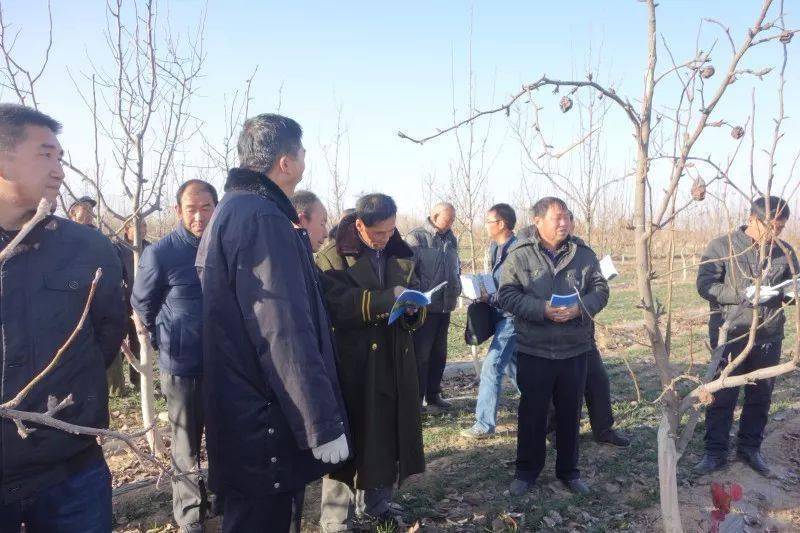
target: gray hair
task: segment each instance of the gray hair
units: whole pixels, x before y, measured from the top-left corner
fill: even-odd
[[[262,114],[251,118],[246,121],[239,136],[237,146],[241,167],[258,172],[266,173],[270,171],[281,156],[288,155],[295,157],[301,147],[302,129],[298,123],[290,118],[275,114]]]

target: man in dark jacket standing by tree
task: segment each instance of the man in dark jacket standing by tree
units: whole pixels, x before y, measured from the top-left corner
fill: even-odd
[[[265,113],[246,120],[237,144],[241,167],[230,170],[225,187],[226,193],[203,237],[196,261],[203,289],[204,384],[207,412],[207,445],[209,457],[209,482],[212,490],[222,490],[225,498],[223,528],[225,532],[282,533],[291,527],[293,500],[306,484],[333,470],[332,465],[349,457],[344,403],[339,389],[333,340],[307,233],[297,227],[300,221],[290,200],[305,168],[301,126],[291,118]]]
[[[516,496],[524,494],[536,480],[545,463],[547,416],[551,401],[555,406],[557,444],[556,475],[572,492],[583,494],[590,492],[578,470],[578,431],[587,371],[587,355],[592,349],[593,317],[605,307],[609,296],[609,289],[594,252],[580,240],[571,237],[570,213],[565,203],[557,198],[547,197],[538,201],[534,207],[536,233],[528,239],[519,241],[510,251],[502,272],[499,303],[504,310],[513,314],[518,356],[517,380],[521,395],[519,410],[517,455],[515,479],[511,486],[511,493]],[[566,296],[576,292],[579,296],[577,303],[567,306],[553,306],[550,302],[552,295]]]
[[[741,354],[748,343],[754,312],[759,313],[754,344],[746,358],[730,375],[734,376],[779,364],[785,320],[782,304],[794,288],[774,289],[770,288],[791,278],[800,268],[794,251],[787,243],[778,239],[789,217],[789,207],[783,199],[771,195],[768,208],[766,197],[757,198],[752,204],[748,224],[711,241],[703,255],[696,281],[698,293],[720,310],[723,320],[718,339],[723,345],[715,349],[723,350],[719,371],[723,370],[728,362]],[[737,456],[759,473],[768,475],[770,470],[760,451],[771,402],[771,397],[775,379],[759,380],[745,388],[744,403],[740,418],[737,443]],[[718,390],[706,412],[705,456],[695,467],[696,472],[705,474],[723,467],[727,462],[729,436],[740,387]],[[761,277],[761,288],[756,302],[755,283]]]
[[[175,230],[144,250],[135,276],[131,305],[150,335],[159,352],[160,387],[166,397],[172,437],[170,450],[174,467],[181,473],[194,473],[172,480],[173,504],[173,515],[182,533],[202,532],[207,502],[204,484],[199,475],[201,442],[204,427],[201,388],[203,370],[202,357],[202,301],[201,288],[195,265],[198,245],[217,203],[217,193],[213,186],[201,180],[188,180],[177,190],[175,211],[179,221]]]
[[[426,311],[407,312],[391,325],[387,322],[395,300],[405,288],[417,288],[411,249],[401,238],[395,226],[397,208],[392,198],[381,194],[370,194],[358,199],[355,213],[347,216],[339,223],[336,240],[327,244],[315,257],[323,273],[327,305],[335,328],[340,364],[340,377],[353,437],[354,457],[340,470],[323,480],[321,526],[325,533],[351,530],[354,514],[391,523],[394,514],[391,502],[393,485],[411,475],[425,470],[418,396],[417,371],[411,332],[424,322]]]
[[[8,402],[46,368],[80,321],[97,268],[103,269],[86,321],[55,366],[23,398],[17,410],[45,413],[48,409],[48,395],[61,401],[71,394],[74,403],[53,416],[70,424],[100,428],[108,427],[109,420],[105,370],[119,351],[125,322],[120,265],[110,241],[96,230],[50,215],[34,227],[0,264],[0,364],[1,402]],[[18,532],[24,522],[27,533],[70,531],[105,533],[111,531],[111,476],[95,437],[70,433],[39,424],[23,440],[12,420],[0,419],[0,532]],[[57,121],[33,109],[12,104],[0,104],[0,252],[32,217],[43,197],[53,205],[64,177],[60,161],[64,153],[56,137],[62,127]]]
[[[410,232],[407,236],[406,241],[414,252],[416,264],[416,274],[419,279],[421,291],[429,291],[443,282],[448,282],[443,289],[434,294],[425,323],[414,335],[415,349],[419,378],[420,403],[434,410],[449,410],[450,404],[441,398],[441,382],[446,364],[448,335],[451,313],[456,307],[461,290],[460,275],[460,262],[458,252],[458,243],[452,229],[456,214],[453,204],[443,202],[434,206],[429,217],[424,225]]]

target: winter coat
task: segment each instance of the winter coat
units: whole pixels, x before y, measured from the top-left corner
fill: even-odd
[[[125,291],[125,297],[126,303],[130,308],[130,300],[132,293],[134,277],[134,255],[131,243],[121,238],[114,241],[114,246],[121,263],[123,284]],[[142,249],[147,248],[151,243],[146,240],[142,240]]]
[[[307,233],[294,227],[299,218],[287,196],[265,175],[243,169],[231,169],[225,187],[226,192],[204,233],[197,256],[197,266],[203,289],[204,374],[203,393],[205,398],[210,487],[214,490],[250,497],[298,490],[336,467],[314,459],[311,449],[336,439],[347,432],[344,404],[338,384],[334,345]]]
[[[199,239],[179,223],[176,229],[143,251],[134,281],[131,302],[133,309],[141,319],[159,352],[159,367],[162,372],[183,377],[197,377],[202,375],[202,301],[201,288],[195,265]]]
[[[752,320],[753,306],[745,300],[744,293],[746,288],[754,284],[754,278],[759,274],[759,245],[744,233],[745,227],[741,227],[729,234],[718,237],[711,241],[704,252],[698,271],[696,283],[698,293],[712,304],[720,306],[723,320],[729,323],[727,337],[728,341],[749,333]],[[756,335],[756,342],[761,343],[773,342],[783,338],[785,318],[781,305],[782,298],[775,298],[759,306],[761,320]],[[771,247],[770,269],[765,273],[762,285],[775,285],[792,277],[790,261],[794,264],[796,272],[800,270],[795,252],[788,243],[782,241]]]
[[[525,354],[551,359],[565,359],[577,356],[593,348],[593,325],[592,318],[606,306],[609,296],[608,283],[602,275],[596,255],[585,242],[574,236],[567,237],[566,250],[556,265],[541,248],[537,233],[530,238],[516,241],[503,264],[499,294],[499,303],[504,310],[514,315],[517,350]],[[580,296],[581,315],[563,324],[551,321],[544,316],[545,305],[553,294],[569,295],[577,290]]]
[[[419,280],[421,291],[427,291],[446,281],[449,284],[432,296],[432,302],[428,307],[428,313],[449,313],[455,309],[462,289],[460,279],[460,261],[458,253],[458,242],[451,229],[441,235],[428,218],[425,225],[411,231],[406,237],[406,241],[413,251],[416,265],[415,273]]]
[[[106,368],[117,355],[122,341],[125,321],[120,263],[110,241],[97,230],[54,216],[39,223],[0,267],[0,381],[2,385],[0,403],[10,400],[48,365],[75,328],[83,312],[96,269],[101,267],[102,273],[86,321],[55,367],[27,395],[17,409],[41,413],[47,411],[48,395],[60,401],[71,394],[74,404],[57,413],[56,418],[72,424],[107,429],[109,421]],[[6,418],[0,420],[0,501],[16,501],[34,494],[40,490],[57,484],[96,461],[102,461],[102,451],[93,436],[76,435],[56,429],[25,423],[33,430],[25,440],[21,438],[14,423]],[[4,249],[11,239],[0,231],[0,249]]]
[[[334,473],[332,477],[361,489],[390,486],[397,481],[425,470],[420,416],[417,369],[411,332],[422,325],[426,313],[424,309],[413,316],[401,316],[393,325],[388,325],[389,312],[395,300],[393,291],[396,286],[417,288],[411,250],[395,231],[384,250],[386,261],[385,282],[380,282],[355,228],[355,215],[350,215],[340,223],[336,241],[329,243],[318,252],[316,261],[323,274],[326,301],[333,322],[340,361],[339,374],[354,443],[354,458],[345,467]]]
[[[499,247],[493,240],[490,244],[487,255],[489,262],[489,267],[496,289],[500,287],[502,268],[504,263],[511,249],[517,241],[516,235],[512,234],[508,241]],[[488,303],[494,308],[499,309],[499,291],[489,295]],[[510,317],[510,313],[502,313]]]

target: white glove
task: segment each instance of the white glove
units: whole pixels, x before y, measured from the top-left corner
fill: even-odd
[[[317,459],[325,463],[337,464],[345,460],[349,457],[349,449],[345,435],[343,434],[336,439],[321,445],[312,449],[313,456]]]
[[[781,292],[770,287],[763,286],[760,288],[759,299],[758,304],[760,305],[765,303],[772,299],[781,295]],[[749,286],[745,291],[745,297],[748,301],[754,305],[757,303],[753,301],[756,290],[756,286]]]

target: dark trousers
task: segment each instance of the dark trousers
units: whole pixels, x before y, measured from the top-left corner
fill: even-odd
[[[244,497],[236,493],[226,492],[225,497],[222,529],[223,533],[286,533],[292,531],[300,532],[300,523],[302,512],[303,491],[295,492],[288,492],[273,494],[267,494],[257,497]],[[295,507],[299,503],[300,508],[298,513]]]
[[[587,352],[587,375],[584,395],[593,435],[597,438],[613,427],[614,421],[612,410],[610,394],[610,381],[599,351],[595,348]],[[548,420],[548,434],[556,430],[555,411],[551,404]]]
[[[744,450],[758,450],[762,443],[770,405],[775,378],[756,381],[754,384],[745,386],[743,407],[741,412],[737,440],[737,448]],[[727,454],[729,447],[729,435],[739,394],[739,386],[720,390],[715,393],[711,404],[706,411],[706,423],[705,448],[707,453],[720,456]],[[755,345],[745,360],[730,374],[735,376],[777,364],[780,360],[781,348],[781,341],[771,343]],[[734,357],[742,352],[746,342],[738,342],[726,346],[720,370],[724,367],[730,357]]]
[[[548,359],[517,352],[518,367],[517,380],[521,395],[518,413],[518,424],[516,478],[534,483],[545,464],[548,409],[551,403],[555,406],[556,430],[556,475],[559,479],[568,480],[579,478],[578,461],[578,437],[580,417],[587,373],[587,353],[566,359]]]
[[[448,333],[451,317],[450,313],[429,313],[423,326],[414,332],[414,346],[419,378],[419,392],[421,398],[431,399],[441,393],[441,383],[446,363]]]
[[[721,311],[718,308],[710,307],[710,314],[708,323],[709,339],[709,343],[712,349],[716,348],[719,341],[720,329],[724,322]]]
[[[170,451],[173,465],[177,473],[193,472],[172,480],[173,515],[178,526],[185,526],[203,521],[208,506],[206,490],[200,474],[200,456],[202,436],[204,427],[203,410],[203,401],[201,391],[202,378],[177,376],[161,372],[161,388],[166,398],[168,414],[171,427],[171,442]]]
[[[111,475],[105,461],[99,461],[54,486],[48,487],[21,501],[0,505],[0,533],[19,533],[24,522],[26,533],[110,533],[112,525]]]
[[[140,353],[140,345],[134,322],[131,318],[128,322],[128,330],[127,337],[130,349],[135,358],[139,359]],[[131,384],[137,389],[140,387],[140,375],[131,365],[127,364],[129,371],[129,376]]]

